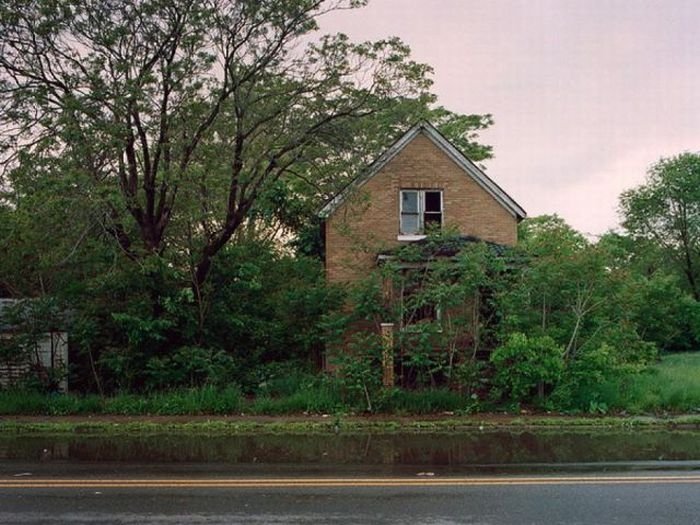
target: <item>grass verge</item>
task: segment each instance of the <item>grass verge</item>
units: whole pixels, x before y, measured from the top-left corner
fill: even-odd
[[[0,434],[30,435],[37,434],[74,434],[83,436],[96,435],[118,435],[193,434],[210,436],[223,435],[269,434],[386,433],[458,433],[502,430],[547,432],[591,430],[600,431],[625,430],[700,429],[700,416],[677,416],[666,418],[638,417],[546,417],[514,417],[480,418],[471,417],[422,420],[400,419],[381,419],[350,417],[331,417],[322,419],[254,421],[242,419],[238,420],[213,420],[190,422],[153,421],[148,419],[117,422],[113,421],[36,421],[6,420],[0,421]]]
[[[363,411],[367,405],[363,399],[348,400],[336,380],[308,375],[292,376],[288,374],[274,381],[269,381],[256,398],[247,400],[236,386],[220,389],[212,387],[140,395],[125,394],[103,399],[97,396],[52,395],[23,391],[0,391],[0,416],[34,415],[49,416],[81,416],[104,415],[139,416],[222,416],[242,413],[270,416],[321,414],[345,414]],[[700,353],[667,355],[659,364],[637,374],[629,374],[595,386],[595,390],[586,393],[585,399],[595,401],[596,413],[611,412],[634,415],[647,414],[659,415],[684,413],[700,415]],[[372,400],[374,411],[384,415],[422,417],[426,415],[454,414],[459,415],[476,413],[485,406],[459,393],[443,389],[412,391],[389,389],[375,394]],[[540,425],[562,425],[590,424],[591,418],[567,418],[563,420],[548,417],[541,420]],[[603,427],[607,418],[597,418],[592,421],[603,421]],[[468,421],[480,419],[478,413]],[[528,418],[526,424],[532,424],[533,418]],[[510,419],[517,425],[517,416]],[[619,418],[626,422],[630,418]]]

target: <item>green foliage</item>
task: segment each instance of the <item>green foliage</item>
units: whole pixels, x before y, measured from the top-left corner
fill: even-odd
[[[550,389],[558,384],[564,367],[564,351],[562,347],[557,345],[553,339],[547,336],[529,338],[523,334],[515,333],[510,336],[505,344],[495,350],[490,357],[495,369],[493,380],[494,385],[500,395],[514,402],[531,402],[537,394],[541,399],[546,389]]]
[[[562,218],[556,215],[544,215],[528,218],[518,225],[519,245],[529,254],[536,257],[540,256],[563,258],[579,251],[588,245],[585,237],[568,225]]]
[[[624,291],[625,295],[620,305],[627,310],[627,316],[638,328],[638,332],[641,338],[655,344],[661,351],[686,351],[696,349],[700,340],[694,314],[699,304],[682,289],[676,276],[660,271],[647,275],[630,275]]]
[[[168,329],[172,328],[173,324],[171,320],[159,318],[145,318],[136,316],[126,313],[115,313],[111,315],[115,322],[117,329],[123,332],[129,345],[134,348],[137,348],[163,341],[167,338],[165,334]]]
[[[672,262],[696,301],[700,299],[700,155],[693,153],[684,153],[673,157],[661,159],[649,169],[647,179],[643,185],[625,192],[619,197],[625,228],[635,236],[655,243],[662,248],[665,256]]]
[[[253,227],[298,229],[327,189],[337,189],[339,174],[347,175],[346,160],[384,145],[388,116],[423,115],[429,112],[430,67],[411,60],[409,48],[396,37],[372,42],[352,43],[345,34],[318,36],[316,18],[327,11],[360,6],[356,1],[285,2],[243,2],[225,0],[212,6],[181,0],[140,0],[117,6],[105,2],[64,7],[47,0],[11,3],[0,7],[0,57],[2,120],[1,146],[14,156],[40,160],[56,185],[81,189],[89,206],[73,208],[71,215],[87,211],[87,227],[76,231],[107,234],[131,261],[157,256],[189,269],[196,288],[205,283],[214,256],[237,234]],[[490,116],[458,116],[438,107],[434,116],[483,158],[489,149],[476,147],[474,132],[490,124]],[[361,121],[375,118],[370,134],[352,134]]]
[[[323,376],[302,376],[295,380],[279,386],[262,386],[260,396],[251,401],[245,400],[235,385],[221,390],[210,386],[202,388],[155,393],[147,395],[121,394],[103,399],[94,395],[84,396],[53,394],[22,390],[0,391],[0,415],[39,414],[45,415],[116,414],[134,415],[157,414],[171,415],[186,414],[226,414],[242,412],[260,414],[340,413],[354,410],[366,411],[366,401],[360,396],[350,400],[341,379]],[[562,373],[561,380],[546,404],[550,408],[572,412],[602,413],[623,410],[629,413],[695,412],[700,410],[700,389],[697,379],[700,368],[700,353],[687,353],[664,356],[659,363],[641,370],[618,363],[615,349],[605,345],[579,353],[577,361],[570,363]],[[407,390],[401,389],[379,390],[375,393],[373,408],[375,412],[402,414],[428,414],[440,412],[470,413],[488,407],[472,396],[446,389]]]
[[[194,346],[185,346],[177,349],[165,356],[151,358],[146,364],[147,388],[158,389],[185,387],[193,388],[208,385],[222,387],[232,382],[235,375],[235,363],[232,357],[221,350],[207,349]]]
[[[336,356],[333,363],[338,369],[338,380],[345,404],[352,407],[361,407],[368,412],[376,411],[376,401],[381,389],[381,366],[382,344],[380,337],[377,333],[364,333],[356,332],[350,336],[348,343],[347,350]]]
[[[201,388],[184,390],[175,390],[167,392],[158,392],[147,395],[122,394],[107,398],[103,401],[102,412],[109,414],[138,415],[170,415],[203,414],[228,414],[238,412],[241,406],[242,398],[240,391],[235,385],[220,389],[210,386],[206,386]]]
[[[433,233],[423,242],[403,246],[394,251],[383,267],[357,286],[350,296],[356,318],[350,318],[351,324],[359,318],[376,322],[393,322],[398,329],[396,339],[400,379],[403,386],[417,388],[432,387],[453,383],[455,367],[464,362],[472,362],[478,354],[493,348],[495,340],[494,328],[500,315],[497,292],[508,285],[508,278],[505,274],[507,256],[502,248],[470,238],[463,238],[451,231]]]
[[[446,367],[448,356],[441,348],[439,344],[440,336],[440,327],[438,322],[426,322],[406,327],[398,336],[401,353],[401,365],[404,370],[404,381],[419,388],[436,385],[438,376]]]
[[[284,388],[287,393],[275,395],[269,391],[275,392],[275,388],[266,387],[261,390],[261,394],[257,396],[247,410],[252,413],[269,415],[310,413],[315,414],[328,414],[341,412],[353,407],[343,398],[342,387],[338,380],[320,376],[316,377],[308,377],[302,382],[291,388],[291,384],[287,383]]]
[[[619,274],[608,272],[605,254],[596,246],[591,244],[557,216],[543,216],[523,221],[520,228],[523,235],[522,249],[527,262],[519,268],[513,285],[503,294],[504,322],[501,328],[504,334],[515,332],[550,336],[559,344],[565,347],[567,355],[573,355],[588,335],[594,333],[600,321],[603,307],[615,291]]]
[[[261,365],[254,370],[251,374],[251,379],[255,378],[256,384],[251,393],[258,397],[286,397],[308,388],[315,384],[319,377],[317,373],[312,372],[308,363],[297,361],[285,361],[281,362],[273,362]]]
[[[40,297],[42,298],[20,300],[4,306],[0,316],[0,332],[7,331],[7,335],[0,334],[0,365],[11,367],[27,367],[27,371],[13,387],[23,386],[50,392],[58,392],[60,383],[68,372],[62,367],[46,367],[38,361],[40,347],[44,345],[54,345],[56,340],[49,336],[50,332],[67,332],[68,321],[66,313],[54,297]]]
[[[453,382],[457,389],[474,400],[480,399],[486,397],[490,387],[490,377],[489,362],[472,359],[466,360],[456,366],[453,379]]]
[[[102,411],[102,400],[96,395],[80,396],[44,392],[37,389],[25,389],[0,390],[0,414],[7,415],[75,415],[99,413]]]
[[[614,358],[617,363],[640,369],[654,363],[658,360],[659,354],[657,347],[653,342],[643,340],[635,329],[634,325],[627,323],[623,321],[618,324],[611,325],[602,330],[596,335],[589,340],[590,346],[594,346],[598,343],[601,345],[607,345],[610,349],[614,351]]]
[[[131,266],[85,281],[67,294],[66,300],[74,306],[70,341],[73,348],[71,385],[80,390],[101,392],[107,394],[117,391],[138,391],[208,384],[222,385],[235,380],[248,392],[258,384],[254,371],[260,364],[294,359],[312,366],[320,361],[324,330],[320,320],[335,310],[340,303],[341,293],[326,286],[321,264],[315,259],[293,256],[269,243],[250,241],[225,249],[216,259],[210,285],[195,298],[191,289],[178,286],[182,278],[177,269],[157,265],[138,271]]]
[[[295,257],[280,251],[270,244],[250,242],[226,248],[218,257],[211,276],[211,290],[209,294],[204,327],[207,344],[224,350],[235,359],[239,367],[239,379],[246,389],[257,385],[254,370],[259,365],[274,362],[294,360],[301,363],[318,364],[323,347],[324,329],[320,320],[340,307],[341,297],[339,291],[326,286],[323,269],[318,260],[301,256]],[[251,382],[245,377],[252,373]]]
[[[397,38],[353,44],[345,35],[318,36],[316,17],[331,9],[360,6],[363,2],[239,2],[227,0],[212,7],[186,1],[139,0],[120,6],[104,3],[64,6],[48,0],[0,5],[0,98],[2,103],[0,149],[9,156],[0,197],[0,244],[7,249],[0,270],[0,295],[57,297],[72,309],[70,384],[78,390],[106,395],[119,391],[138,392],[177,385],[219,383],[217,369],[235,362],[235,378],[247,391],[255,386],[254,370],[262,363],[291,359],[320,363],[325,327],[319,320],[337,307],[339,294],[326,288],[318,260],[292,256],[279,240],[297,235],[296,253],[318,255],[320,238],[312,220],[320,204],[342,187],[399,134],[419,120],[430,120],[476,162],[491,156],[491,149],[478,142],[478,133],[492,124],[490,115],[458,115],[438,106],[430,91],[430,66],[412,61],[409,48]]]
[[[476,411],[478,404],[475,400],[460,393],[446,388],[439,389],[409,390],[395,388],[383,391],[378,402],[380,412],[399,414],[434,414],[442,412],[457,413],[470,413]]]
[[[478,133],[492,124],[490,115],[458,115],[438,106],[430,91],[429,66],[411,61],[410,49],[397,38],[355,44],[342,34],[316,38],[316,17],[330,7],[355,7],[363,2],[241,2],[226,0],[212,8],[183,0],[141,0],[121,6],[101,2],[77,6],[39,0],[0,5],[0,103],[0,147],[9,157],[0,194],[1,296],[34,297],[32,315],[15,318],[16,337],[0,340],[0,359],[10,362],[34,346],[59,311],[70,310],[71,385],[83,393],[150,392],[150,398],[121,397],[119,411],[229,410],[237,404],[235,386],[217,406],[217,390],[238,383],[245,394],[258,394],[260,411],[330,411],[342,406],[370,412],[411,403],[417,411],[462,405],[438,386],[459,389],[467,403],[487,397],[493,366],[479,364],[493,348],[494,385],[506,402],[529,401],[554,389],[551,406],[599,412],[630,404],[628,394],[660,351],[697,350],[700,338],[700,156],[691,152],[657,162],[644,185],[622,194],[621,207],[628,234],[607,234],[594,243],[553,215],[522,221],[518,250],[462,239],[454,232],[433,232],[426,241],[399,248],[382,268],[349,294],[353,312],[342,309],[343,291],[326,286],[319,258],[323,242],[314,212],[415,121],[428,119],[475,162],[491,157],[491,148],[478,143]],[[396,323],[397,374],[403,386],[431,389],[413,401],[399,401],[403,393],[381,391],[381,343],[375,333],[380,322]],[[26,409],[59,413],[83,410],[74,398],[58,397],[49,403],[28,396]],[[308,373],[321,363],[324,345],[338,356],[338,380],[314,377]],[[687,402],[658,393],[639,407]],[[191,386],[187,394],[166,391]],[[346,341],[347,332],[366,330]],[[611,384],[622,392],[614,399]]]
[[[0,414],[33,414],[56,415],[91,414],[158,415],[213,414],[229,414],[239,411],[242,401],[240,390],[234,386],[218,389],[208,386],[203,388],[156,393],[149,395],[122,394],[104,399],[94,395],[81,397],[72,395],[47,395],[34,391],[0,391]]]
[[[580,399],[572,404],[572,408],[588,411],[592,408],[603,407],[611,411],[624,411],[631,414],[650,413],[663,414],[668,412],[681,413],[692,413],[700,410],[700,389],[697,379],[700,369],[700,353],[684,353],[663,356],[659,362],[643,370],[624,368],[622,374],[609,374],[597,385],[591,384],[587,390],[582,390]]]
[[[632,370],[621,365],[617,357],[615,349],[605,343],[593,349],[580,352],[576,359],[569,363],[563,372],[561,382],[556,388],[550,400],[551,405],[559,409],[574,410],[580,410],[593,413],[606,412],[610,407],[611,400],[605,396],[605,391],[602,387],[608,383],[621,381]]]

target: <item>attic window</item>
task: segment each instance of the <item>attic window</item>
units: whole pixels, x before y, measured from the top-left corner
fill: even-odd
[[[442,225],[443,207],[442,191],[438,190],[401,190],[400,207],[400,235],[422,235],[433,229],[440,229]]]

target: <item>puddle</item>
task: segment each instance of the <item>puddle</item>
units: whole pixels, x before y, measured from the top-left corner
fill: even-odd
[[[98,437],[64,436],[0,437],[0,459],[4,464],[27,462],[47,464],[125,464],[154,465],[201,464],[207,470],[269,468],[278,470],[304,464],[308,470],[365,470],[372,468],[387,472],[416,471],[456,472],[562,468],[579,470],[602,465],[641,465],[645,468],[684,468],[700,469],[700,431],[611,432],[488,432],[433,434],[309,435],[256,435],[207,437],[199,435],[173,435]]]

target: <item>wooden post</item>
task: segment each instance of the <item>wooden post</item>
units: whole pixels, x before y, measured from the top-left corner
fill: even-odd
[[[394,343],[394,334],[393,336],[394,323],[381,323],[382,348],[383,386],[386,387],[394,387],[394,355],[393,351]]]

